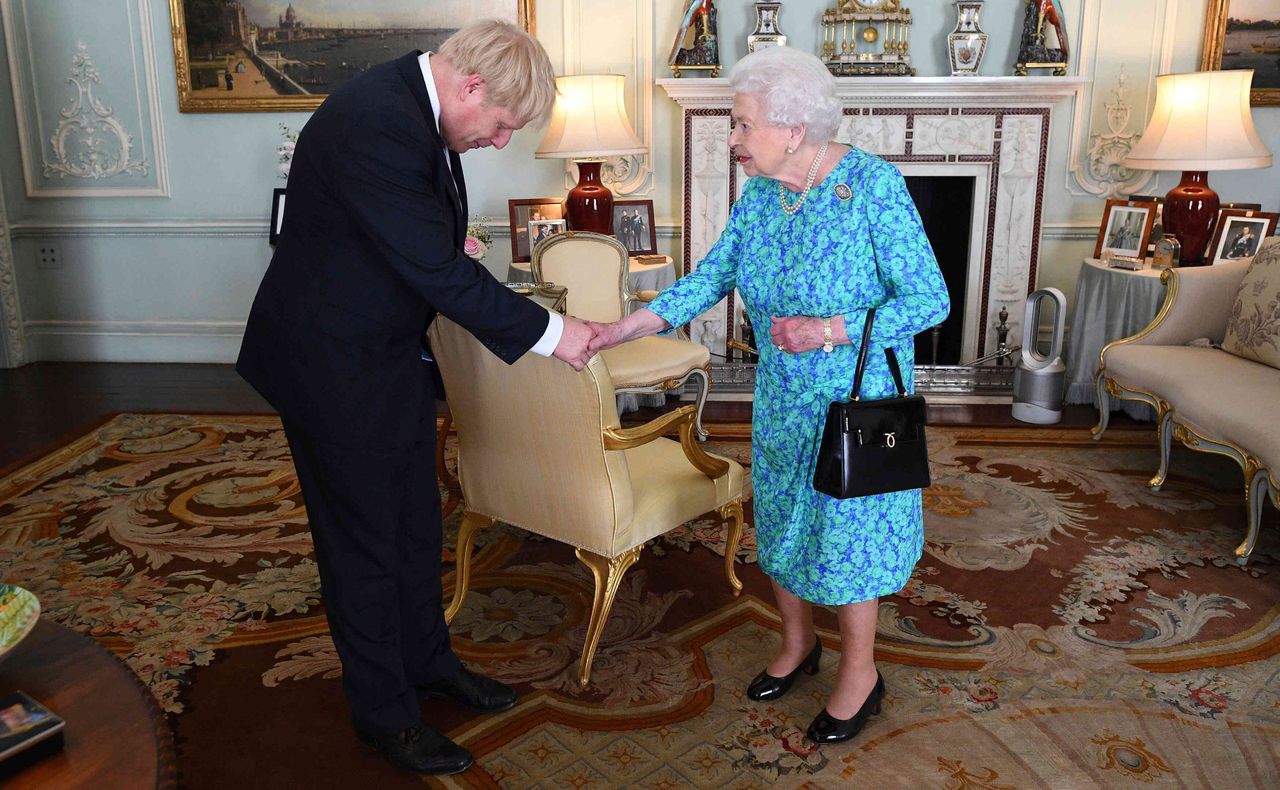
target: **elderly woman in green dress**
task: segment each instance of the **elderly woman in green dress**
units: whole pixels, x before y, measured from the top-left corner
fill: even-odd
[[[807,731],[819,744],[849,740],[880,707],[885,685],[873,661],[878,598],[903,588],[923,548],[921,493],[918,489],[847,500],[832,499],[811,487],[816,451],[827,404],[849,396],[866,310],[877,308],[862,397],[887,397],[895,392],[882,348],[893,346],[911,386],[914,335],[941,322],[950,310],[947,289],[899,170],[877,157],[833,141],[842,115],[834,80],[816,57],[792,48],[765,48],[740,60],[729,77],[734,93],[730,142],[735,159],[750,176],[720,238],[699,265],[644,308],[614,324],[596,327],[601,349],[686,323],[737,289],[760,337],[767,326],[770,343],[760,348],[753,407],[752,468],[759,563],[772,582],[783,625],[782,645],[745,692],[754,700],[776,700],[788,691],[800,672],[817,673],[822,650],[812,619],[812,603],[834,607],[839,625],[841,655],[832,694]]]

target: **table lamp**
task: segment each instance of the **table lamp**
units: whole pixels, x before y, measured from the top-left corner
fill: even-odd
[[[534,156],[538,158],[573,159],[578,167],[579,181],[569,192],[565,202],[569,229],[611,234],[613,194],[600,180],[601,165],[607,157],[647,152],[647,148],[634,133],[626,114],[623,99],[624,78],[620,75],[577,75],[556,77],[558,94],[548,130]]]
[[[1220,200],[1207,183],[1207,171],[1269,167],[1273,157],[1256,132],[1250,110],[1250,88],[1253,70],[1232,70],[1163,75],[1156,78],[1156,100],[1153,113],[1141,139],[1124,160],[1125,166],[1136,169],[1182,171],[1181,182],[1167,193],[1163,210],[1164,231],[1175,236],[1180,243],[1183,264],[1200,264],[1217,218]]]

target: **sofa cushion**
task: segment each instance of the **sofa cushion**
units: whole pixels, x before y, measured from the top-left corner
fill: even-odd
[[[1275,475],[1280,468],[1280,420],[1275,419],[1275,403],[1280,392],[1280,370],[1240,358],[1219,349],[1190,346],[1150,346],[1127,344],[1114,347],[1106,355],[1106,372],[1109,377],[1130,388],[1152,393],[1170,403],[1178,420],[1207,438],[1228,442],[1253,454]]]
[[[1280,369],[1280,237],[1271,237],[1264,240],[1242,280],[1228,322],[1222,348],[1230,353]]]

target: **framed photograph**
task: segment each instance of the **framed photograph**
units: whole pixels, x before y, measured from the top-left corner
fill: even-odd
[[[536,248],[538,244],[554,235],[565,231],[567,227],[566,219],[547,219],[545,220],[531,220],[528,224],[528,237],[530,241],[531,249]]]
[[[1256,253],[1261,240],[1274,233],[1280,214],[1242,209],[1224,209],[1220,211],[1212,241],[1207,256],[1210,263],[1218,263],[1252,257]]]
[[[274,246],[278,241],[282,228],[284,214],[286,191],[284,188],[277,188],[273,190],[273,196],[269,232],[269,243]]]
[[[1200,67],[1200,71],[1217,70],[1254,69],[1251,93],[1251,106],[1280,105],[1280,71],[1275,64],[1280,55],[1280,4],[1270,0],[1209,0],[1207,11]]]
[[[1102,258],[1104,252],[1109,252],[1111,256],[1141,260],[1146,259],[1147,247],[1158,206],[1153,202],[1140,202],[1135,200],[1109,199],[1106,204],[1095,247],[1094,258]]]
[[[565,216],[563,200],[558,198],[509,199],[509,220],[513,262],[531,262],[531,226],[535,223],[551,220],[559,220],[563,222]]]
[[[505,19],[534,34],[534,0],[471,0],[466,3],[425,3],[420,0],[330,0],[292,5],[289,0],[169,0],[179,102],[181,112],[308,111],[316,109],[330,92],[362,70],[416,50],[436,50],[446,38],[469,21],[486,18]]]
[[[614,235],[623,243],[631,256],[646,254],[657,254],[653,204],[652,200],[614,200],[612,212],[612,226]]]

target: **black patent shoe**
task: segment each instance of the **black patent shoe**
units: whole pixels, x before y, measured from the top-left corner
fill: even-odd
[[[816,744],[826,744],[843,742],[851,739],[859,733],[870,716],[879,714],[885,689],[883,678],[877,670],[877,683],[856,714],[848,719],[838,719],[830,715],[825,708],[818,715],[810,725],[807,731],[807,737]]]
[[[471,766],[474,760],[470,752],[436,731],[423,725],[417,725],[395,733],[368,733],[357,730],[357,735],[367,746],[383,754],[394,764],[416,774],[436,776],[454,774],[464,771]]]
[[[816,638],[814,647],[810,652],[794,670],[784,677],[775,677],[764,671],[758,674],[748,686],[747,695],[750,699],[758,701],[770,701],[782,697],[790,688],[801,671],[809,675],[815,675],[818,671],[822,648],[821,640]]]
[[[452,678],[417,687],[422,698],[445,698],[480,712],[489,713],[504,711],[514,707],[517,702],[517,694],[512,688],[500,682],[473,672],[468,669],[462,664]]]

